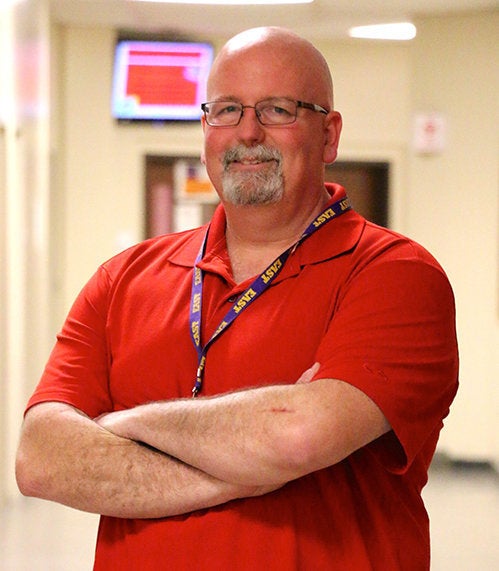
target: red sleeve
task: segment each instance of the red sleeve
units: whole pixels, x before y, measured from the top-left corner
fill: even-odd
[[[67,403],[81,410],[93,418],[106,411],[113,410],[108,387],[109,356],[106,335],[106,319],[110,285],[110,279],[105,269],[100,268],[83,289],[75,301],[59,335],[39,383],[27,406],[28,408],[41,402],[54,401]]]
[[[369,396],[380,408],[394,430],[372,444],[372,449],[389,469],[396,472],[404,472],[419,452],[429,444],[432,454],[441,428],[457,389],[458,362],[453,294],[445,274],[431,258],[425,259],[417,256],[412,259],[387,259],[378,261],[366,267],[350,280],[341,299],[319,351],[317,360],[322,364],[320,376],[339,379],[352,384]]]

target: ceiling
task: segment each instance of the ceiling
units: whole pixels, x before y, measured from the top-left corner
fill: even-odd
[[[355,25],[411,20],[421,16],[499,8],[499,0],[315,0],[312,4],[275,6],[223,6],[166,4],[157,2],[122,0],[51,0],[51,7],[54,20],[63,23],[94,26],[109,26],[120,29],[131,29],[137,31],[174,34],[180,37],[191,36],[202,38],[213,36],[228,36],[250,27],[265,25],[279,25],[289,27],[311,39],[346,37],[349,28]]]

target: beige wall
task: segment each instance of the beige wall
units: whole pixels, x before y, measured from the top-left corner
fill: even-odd
[[[0,309],[0,434],[5,434],[7,429],[6,425],[7,405],[7,335],[7,290],[8,286],[7,279],[7,231],[6,224],[8,208],[7,201],[7,117],[6,113],[2,111],[0,127]],[[3,13],[0,17],[0,53],[4,55],[0,56],[0,107],[5,110],[12,99],[10,82],[3,81],[11,72],[10,56],[11,42],[11,20],[9,14]],[[4,495],[7,477],[6,468],[6,438],[0,438],[0,505]]]
[[[428,246],[439,258],[446,269],[454,286],[458,313],[458,330],[461,352],[461,387],[440,443],[454,455],[462,453],[476,458],[493,456],[499,461],[498,419],[499,401],[498,381],[499,377],[499,255],[498,131],[499,123],[499,11],[482,14],[431,19],[421,22],[418,38],[414,44],[412,74],[412,107],[414,111],[439,111],[446,118],[448,135],[446,150],[438,156],[418,156],[411,153],[407,203],[407,232]]]
[[[143,156],[148,153],[169,154],[192,154],[199,157],[201,146],[201,129],[199,125],[163,128],[133,125],[117,125],[110,115],[110,86],[115,35],[113,30],[99,29],[67,28],[62,31],[61,43],[64,55],[62,80],[64,108],[63,122],[64,151],[60,154],[66,170],[64,174],[66,232],[64,237],[65,249],[63,261],[66,270],[64,287],[66,307],[97,265],[123,247],[126,237],[133,243],[143,237]]]
[[[499,451],[492,437],[498,427],[494,413],[499,403],[495,383],[498,373],[497,353],[498,329],[498,199],[497,80],[498,12],[420,20],[418,38],[409,44],[336,42],[318,44],[331,64],[336,86],[336,105],[345,119],[340,158],[386,160],[391,163],[390,225],[420,241],[432,251],[448,271],[456,292],[462,361],[462,388],[441,442],[444,449],[459,457],[499,459]],[[142,239],[143,215],[143,156],[147,153],[198,156],[203,142],[200,126],[182,127],[119,126],[110,117],[110,80],[115,33],[112,29],[63,27],[50,34],[43,23],[41,37],[50,42],[52,66],[48,74],[54,88],[50,100],[50,149],[40,148],[37,153],[50,175],[50,238],[47,258],[41,271],[49,288],[50,314],[39,317],[41,331],[47,323],[53,335],[78,290],[98,265],[126,244]],[[439,111],[445,115],[448,129],[448,143],[441,155],[417,156],[411,147],[413,115],[420,111]],[[29,370],[16,386],[17,402],[24,401],[33,387],[46,356],[38,351]],[[45,182],[38,180],[29,192],[29,203],[44,197]],[[17,331],[24,339],[24,352],[31,341],[20,325]],[[31,266],[26,280],[32,281],[36,276]]]
[[[49,17],[47,1],[28,0],[21,4],[0,7],[1,50],[0,77],[0,174],[2,206],[0,210],[1,244],[0,272],[1,276],[0,364],[0,499],[16,492],[13,476],[13,465],[20,424],[27,394],[30,390],[50,347],[49,314],[50,279],[48,259],[49,231],[49,182],[50,148],[48,71],[49,67]]]

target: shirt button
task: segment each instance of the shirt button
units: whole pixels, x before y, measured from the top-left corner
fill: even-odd
[[[228,304],[229,303],[235,303],[236,299],[237,301],[237,296],[232,296],[227,299]]]

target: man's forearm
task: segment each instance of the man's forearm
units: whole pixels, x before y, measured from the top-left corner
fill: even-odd
[[[101,428],[93,421],[67,406],[56,403],[46,403],[33,408],[26,417],[17,460],[17,476],[20,489],[24,494],[54,501],[85,511],[118,517],[145,518],[166,517],[216,505],[236,498],[260,494],[266,490],[228,484],[165,454],[112,434]]]
[[[322,379],[314,382],[264,387],[203,399],[188,399],[147,404],[132,409],[111,414],[98,421],[103,427],[126,438],[144,442],[222,480],[243,485],[278,485],[338,462],[353,452],[389,430],[390,426],[377,406],[363,393],[349,384],[332,379]]]

